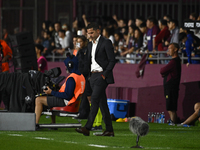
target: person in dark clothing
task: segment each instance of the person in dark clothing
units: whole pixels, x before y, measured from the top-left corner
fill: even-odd
[[[114,82],[113,71],[112,71],[115,65],[114,48],[111,41],[110,40],[105,38],[100,35],[100,30],[99,25],[95,23],[92,23],[87,26],[87,32],[89,36],[92,40],[93,41],[88,44],[88,50],[86,62],[86,67],[89,68],[90,74],[90,84],[92,88],[91,103],[91,109],[89,115],[88,120],[84,127],[78,128],[75,130],[79,133],[82,133],[83,135],[88,136],[90,135],[90,131],[93,125],[96,115],[98,111],[99,107],[102,113],[104,122],[105,122],[106,130],[101,134],[97,134],[97,136],[114,136],[114,134],[111,117],[108,106],[107,102],[106,89],[108,85],[109,84],[113,84]]]
[[[78,51],[76,56],[78,59],[78,69],[85,78],[86,80],[86,85],[85,90],[82,96],[82,98],[79,109],[79,113],[78,117],[75,118],[77,119],[87,119],[88,116],[90,111],[89,99],[91,95],[91,89],[88,79],[88,73],[84,68],[84,64],[86,63],[84,63],[86,55],[87,49],[87,47],[88,41],[86,37],[82,35],[83,36],[79,36],[77,37],[76,50]]]
[[[179,88],[181,76],[181,61],[178,55],[179,45],[176,43],[171,43],[168,48],[169,50],[169,54],[172,58],[172,59],[165,67],[161,68],[160,73],[164,79],[163,81],[164,83],[164,92],[166,100],[166,108],[169,114],[172,124],[177,123],[177,113],[176,115],[177,108],[177,104],[179,93]]]

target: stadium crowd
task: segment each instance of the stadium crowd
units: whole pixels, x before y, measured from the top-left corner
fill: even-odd
[[[162,18],[158,20],[153,16],[150,16],[146,19],[140,16],[133,20],[118,19],[116,15],[105,18],[96,18],[95,22],[98,22],[101,28],[102,34],[105,38],[109,38],[112,42],[115,50],[115,56],[130,58],[136,57],[140,58],[143,52],[156,52],[148,56],[151,57],[157,57],[158,54],[161,57],[169,57],[167,53],[169,44],[172,43],[178,43],[180,47],[179,54],[183,53],[185,57],[188,57],[188,60],[184,61],[187,65],[192,64],[199,64],[200,62],[199,60],[192,60],[191,57],[199,57],[200,43],[200,31],[192,29],[189,30],[178,24],[178,20],[174,19],[170,15],[166,15]],[[59,22],[52,23],[51,21],[44,21],[42,25],[42,29],[41,33],[35,41],[36,44],[42,44],[44,48],[42,54],[44,57],[51,56],[54,52],[56,56],[61,56],[65,57],[67,51],[71,51],[75,56],[80,48],[80,44],[77,40],[77,37],[84,36],[89,40],[90,40],[87,36],[86,30],[85,28],[92,19],[86,17],[84,14],[81,21],[75,20],[72,24],[72,28],[66,23],[62,24]],[[116,62],[123,63],[130,63],[134,64],[140,62],[135,60],[127,59],[120,59]],[[191,13],[188,20],[200,20],[200,16],[198,17],[195,13]],[[163,64],[168,63],[168,61],[159,61]],[[154,63],[152,60],[148,63]],[[167,52],[165,53],[157,53],[159,52]],[[48,61],[52,60],[48,57]]]

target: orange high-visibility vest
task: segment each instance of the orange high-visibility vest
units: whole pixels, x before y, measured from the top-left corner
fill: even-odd
[[[65,82],[61,87],[59,91],[60,92],[65,92],[66,82],[69,77],[73,77],[73,80],[74,78],[76,84],[74,92],[74,96],[72,98],[68,103],[68,105],[69,105],[75,102],[79,96],[80,95],[84,92],[85,88],[85,79],[83,75],[82,74],[80,75],[74,74],[76,73],[72,73],[66,78]]]
[[[1,44],[3,48],[3,52],[4,58],[7,54],[8,55],[11,57],[9,59],[13,58],[12,57],[12,51],[10,47],[8,45],[4,40],[0,40]],[[8,62],[4,62],[3,64],[2,62],[2,72],[9,71],[9,66]]]

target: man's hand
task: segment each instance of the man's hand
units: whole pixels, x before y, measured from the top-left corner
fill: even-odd
[[[43,90],[46,94],[50,95],[52,91],[47,85],[47,90]]]

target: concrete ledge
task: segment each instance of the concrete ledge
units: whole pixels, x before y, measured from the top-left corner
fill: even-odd
[[[14,112],[16,113],[6,112],[0,112],[0,130],[15,131],[35,131],[35,113],[18,113]]]

